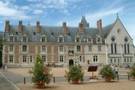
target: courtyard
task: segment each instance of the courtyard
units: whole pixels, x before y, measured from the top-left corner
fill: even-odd
[[[67,68],[63,68],[59,67],[57,68],[52,68],[51,71],[52,75],[53,73],[53,77],[55,77],[55,83],[53,79],[52,79],[50,84],[44,89],[47,90],[100,90],[118,90],[134,90],[135,86],[135,82],[131,80],[128,80],[127,73],[130,70],[122,68],[121,67],[120,72],[121,76],[119,81],[117,80],[114,82],[109,83],[105,82],[104,81],[100,76],[98,76],[99,80],[91,80],[88,78],[92,75],[91,74],[90,72],[87,72],[87,68],[84,68],[84,73],[85,71],[84,78],[84,82],[85,83],[76,85],[72,84],[69,84],[66,80],[64,76],[65,74],[65,70],[67,70]],[[31,75],[29,74],[29,70],[31,70],[31,68],[8,68],[6,71],[0,70],[3,75],[10,81],[15,84],[16,87],[20,88],[20,90],[38,90],[33,85],[31,81]],[[15,86],[10,83],[8,83],[7,87],[10,88],[9,90],[15,90],[17,89],[13,87]],[[5,86],[7,85],[3,85],[4,81],[9,82],[6,80],[1,79],[1,85]],[[98,71],[94,73],[94,75],[98,75]],[[7,90],[9,89],[1,89],[3,90]],[[25,85],[24,82],[24,77],[25,79]],[[2,76],[0,76],[0,77],[4,77]],[[11,87],[8,87],[9,86]]]

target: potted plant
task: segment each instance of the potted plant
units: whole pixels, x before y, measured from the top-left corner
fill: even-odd
[[[35,85],[37,88],[45,88],[45,84],[49,84],[50,80],[51,80],[52,74],[50,74],[50,69],[48,67],[44,66],[44,64],[40,56],[41,55],[37,55],[34,67],[31,72],[30,70],[30,73],[32,73],[32,81]]]
[[[129,75],[134,81],[135,79],[135,64],[133,64],[133,67],[132,65],[131,69],[129,73]]]
[[[116,77],[116,75],[114,71],[109,65],[107,65],[103,66],[103,67],[100,71],[100,73],[105,80],[105,81],[109,82],[115,79]]]
[[[65,76],[69,83],[71,80],[73,84],[78,84],[82,81],[83,81],[84,72],[83,71],[80,65],[74,65],[69,67],[69,71],[66,71],[66,75]]]

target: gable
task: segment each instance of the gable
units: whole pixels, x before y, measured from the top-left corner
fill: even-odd
[[[115,37],[117,43],[121,44],[126,41],[123,40],[126,38],[128,38],[128,41],[131,43],[133,43],[133,40],[127,31],[123,24],[119,18],[118,17],[114,24],[112,29],[110,31],[106,39],[107,42],[110,42],[112,37]]]

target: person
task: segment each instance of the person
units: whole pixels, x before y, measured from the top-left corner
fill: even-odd
[[[118,80],[119,78],[119,74],[118,76],[119,72],[118,74],[119,71],[118,66],[115,66],[115,73]]]

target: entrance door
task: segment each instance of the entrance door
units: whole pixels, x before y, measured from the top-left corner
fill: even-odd
[[[70,59],[69,62],[69,66],[75,65],[74,64],[74,63],[73,59]]]

